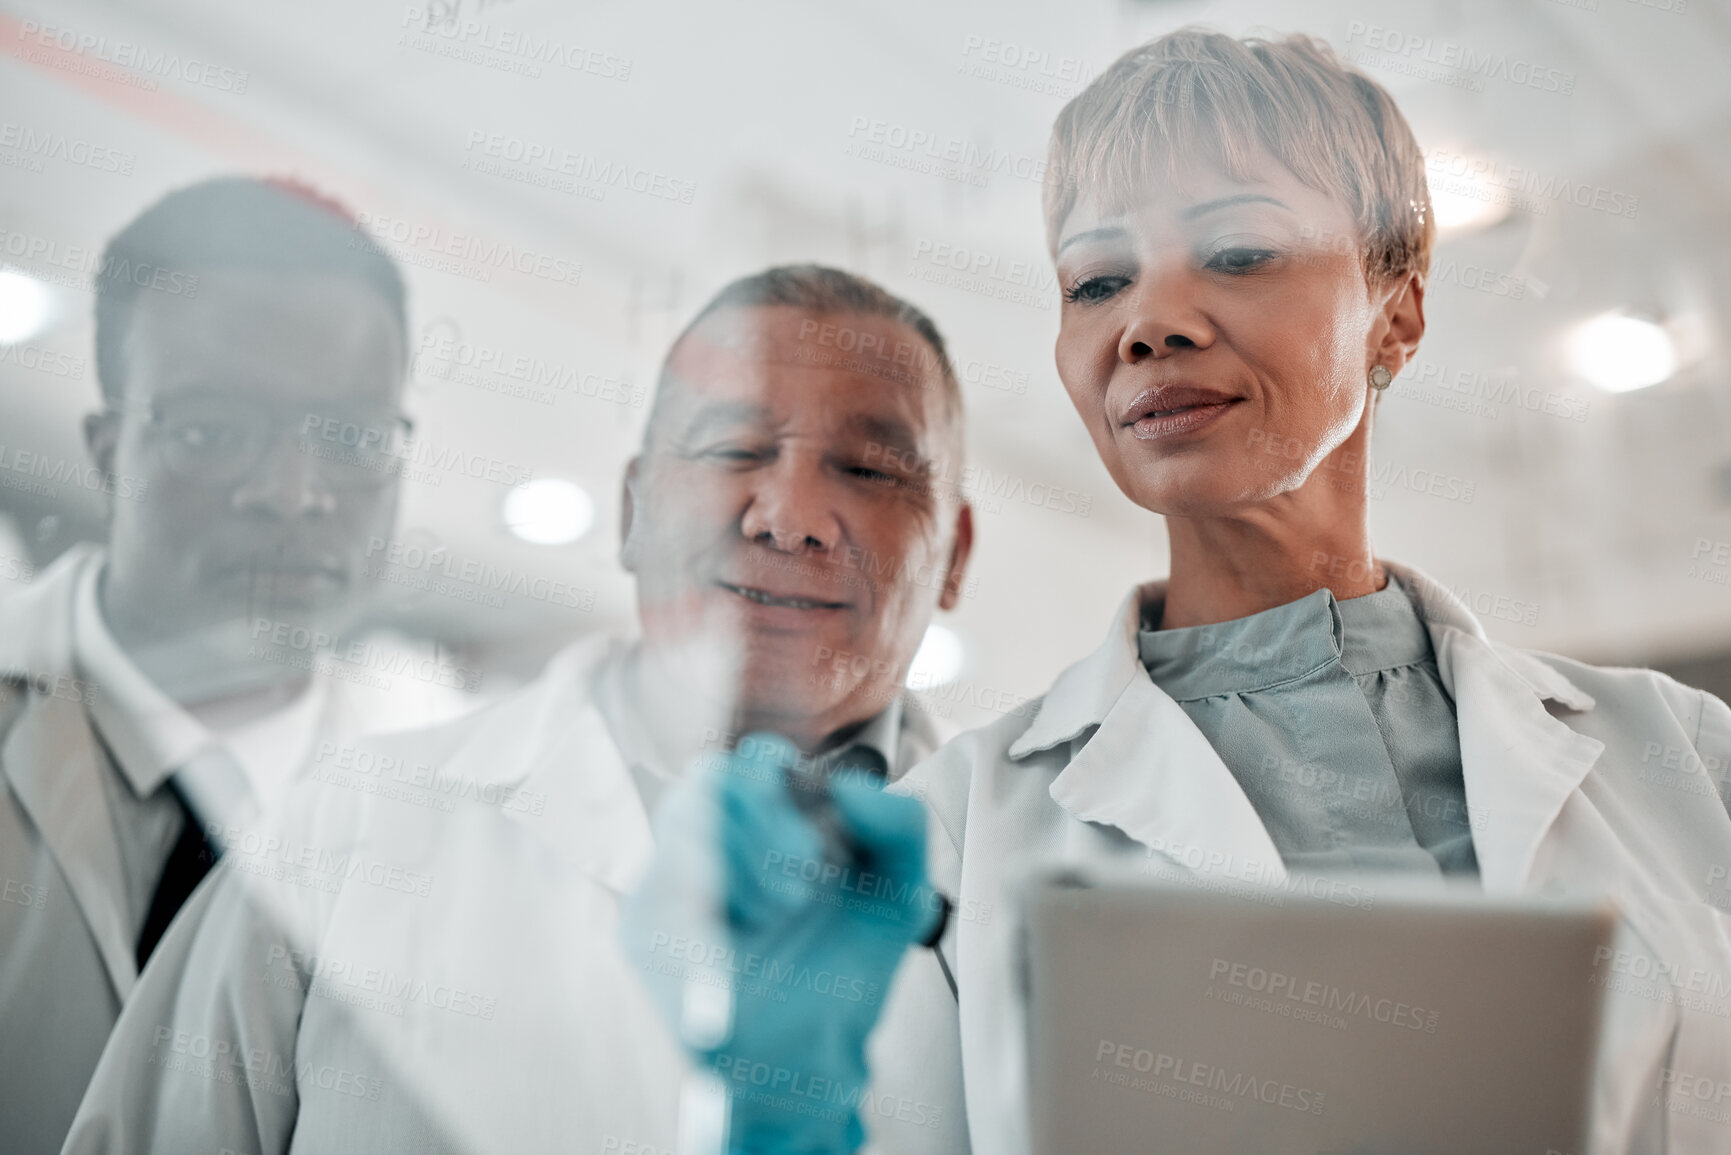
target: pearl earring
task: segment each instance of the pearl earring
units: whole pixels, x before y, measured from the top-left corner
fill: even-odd
[[[1373,366],[1368,372],[1368,380],[1371,387],[1379,391],[1387,389],[1392,381],[1393,375],[1387,366],[1379,364]]]

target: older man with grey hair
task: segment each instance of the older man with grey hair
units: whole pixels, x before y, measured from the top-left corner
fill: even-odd
[[[697,751],[731,746],[733,734],[768,728],[786,735],[808,759],[897,778],[938,743],[934,725],[900,690],[933,611],[957,604],[972,540],[971,510],[956,490],[932,483],[961,452],[960,390],[939,333],[921,312],[865,280],[830,268],[775,268],[726,286],[669,351],[642,448],[624,478],[622,563],[636,578],[641,638],[587,640],[557,656],[537,682],[498,706],[440,729],[332,754],[339,772],[302,790],[255,855],[233,854],[166,939],[107,1050],[68,1142],[68,1151],[502,1151],[669,1152],[700,1140],[706,1118],[691,1106],[685,1062],[616,941],[620,904],[652,857],[651,814]],[[941,1152],[963,1148],[958,1084],[932,1073],[959,1071],[958,1055],[905,1056],[856,1103],[885,1149]],[[749,958],[732,960],[729,982],[773,994],[778,983],[921,1008],[951,999],[933,955],[908,959],[887,992],[830,976],[781,973]],[[717,962],[704,943],[669,943],[664,966]],[[438,797],[372,788],[382,782],[445,785]]]

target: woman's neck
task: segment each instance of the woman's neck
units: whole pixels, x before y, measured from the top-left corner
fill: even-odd
[[[1331,472],[1325,463],[1298,489],[1230,516],[1166,517],[1170,548],[1170,578],[1158,628],[1169,629],[1225,622],[1286,604],[1325,587],[1341,600],[1375,592],[1385,587],[1388,576],[1374,558],[1369,539],[1364,471]]]

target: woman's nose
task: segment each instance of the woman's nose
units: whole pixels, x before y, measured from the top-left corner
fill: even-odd
[[[1192,277],[1181,266],[1145,271],[1130,292],[1131,318],[1120,336],[1118,354],[1123,363],[1134,364],[1146,359],[1166,356],[1179,349],[1206,347],[1213,339],[1213,329],[1197,305],[1197,288]]]

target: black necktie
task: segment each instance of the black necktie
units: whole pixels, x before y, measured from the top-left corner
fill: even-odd
[[[888,781],[888,762],[876,748],[857,743],[837,753],[817,760],[825,778],[840,776],[845,780],[870,780],[881,786]]]
[[[213,865],[220,852],[206,839],[202,826],[171,779],[166,788],[179,805],[184,817],[183,828],[167,859],[153,897],[137,943],[136,956],[138,966],[141,971],[172,919]]]

